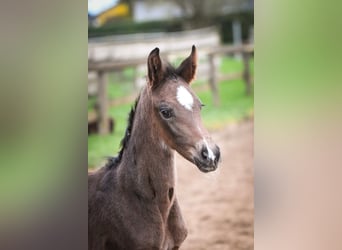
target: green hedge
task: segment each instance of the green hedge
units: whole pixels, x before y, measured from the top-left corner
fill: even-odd
[[[155,21],[140,23],[136,23],[130,20],[126,20],[124,21],[112,22],[104,26],[97,28],[92,27],[88,27],[88,37],[93,37],[123,34],[145,33],[162,32],[173,32],[182,30],[182,23],[180,20],[176,21]]]
[[[219,25],[220,31],[221,39],[223,43],[232,43],[233,39],[232,24],[233,20],[236,19],[240,20],[240,21],[242,25],[242,38],[245,42],[249,37],[249,30],[251,26],[254,26],[254,13],[248,12],[250,13],[240,13],[232,15],[219,17],[215,18],[216,23]]]
[[[192,19],[180,19],[169,21],[155,21],[140,23],[136,23],[131,20],[126,19],[110,23],[104,26],[98,28],[90,27],[88,29],[88,37],[95,37],[112,35],[125,34],[143,33],[162,32],[173,32],[180,31],[184,30],[184,26],[192,22]],[[242,36],[243,40],[247,40],[249,35],[249,27],[254,24],[254,15],[251,11],[247,13],[239,13],[231,15],[208,18],[206,22],[205,21],[205,26],[218,26],[220,31],[221,39],[223,43],[232,43],[233,38],[232,31],[232,23],[234,19],[240,20],[242,24]]]

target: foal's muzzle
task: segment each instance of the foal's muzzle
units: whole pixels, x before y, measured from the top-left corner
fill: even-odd
[[[194,162],[199,169],[203,172],[207,173],[213,171],[217,169],[218,163],[220,159],[220,150],[219,148],[216,144],[212,147],[209,146],[205,144],[201,145],[195,157],[194,158]]]

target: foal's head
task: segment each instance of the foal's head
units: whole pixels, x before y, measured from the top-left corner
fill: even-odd
[[[152,118],[159,135],[163,143],[176,151],[188,160],[196,165],[201,171],[206,172],[212,171],[216,169],[220,156],[220,151],[218,146],[213,143],[207,131],[204,127],[202,123],[200,112],[203,105],[199,99],[190,88],[190,82],[194,79],[197,63],[196,49],[193,45],[191,55],[183,61],[180,66],[176,69],[168,64],[162,62],[159,55],[159,49],[155,48],[150,54],[148,58],[148,83],[150,90],[153,110]]]

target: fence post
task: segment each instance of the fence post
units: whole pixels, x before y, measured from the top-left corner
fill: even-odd
[[[241,46],[242,44],[242,25],[240,20],[238,19],[234,19],[232,23],[233,38],[233,42],[234,46]],[[235,52],[234,55],[236,60],[241,60],[241,53],[239,52]]]
[[[98,71],[98,82],[99,86],[98,91],[98,96],[97,100],[98,104],[98,121],[99,134],[107,134],[109,131],[109,127],[107,115],[108,108],[107,83],[107,74],[103,71]]]
[[[215,55],[214,53],[210,53],[209,55],[208,53],[209,65],[209,82],[213,97],[213,102],[215,106],[218,106],[220,102],[219,97],[218,89],[217,84],[217,77],[215,61]]]
[[[245,51],[243,51],[243,56],[244,68],[243,77],[246,84],[246,94],[249,95],[251,94],[251,83],[250,70],[250,66],[249,62],[250,56],[249,52]]]

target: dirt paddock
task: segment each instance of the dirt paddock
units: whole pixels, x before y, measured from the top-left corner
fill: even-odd
[[[177,155],[176,159],[176,163],[178,171],[178,182],[177,193],[181,209],[189,231],[188,236],[181,248],[183,250],[248,250],[253,249],[254,200],[253,181],[253,121],[245,121],[238,124],[230,125],[224,129],[212,134],[213,139],[220,146],[222,159],[218,169],[214,173],[205,174],[201,172],[193,165]]]

